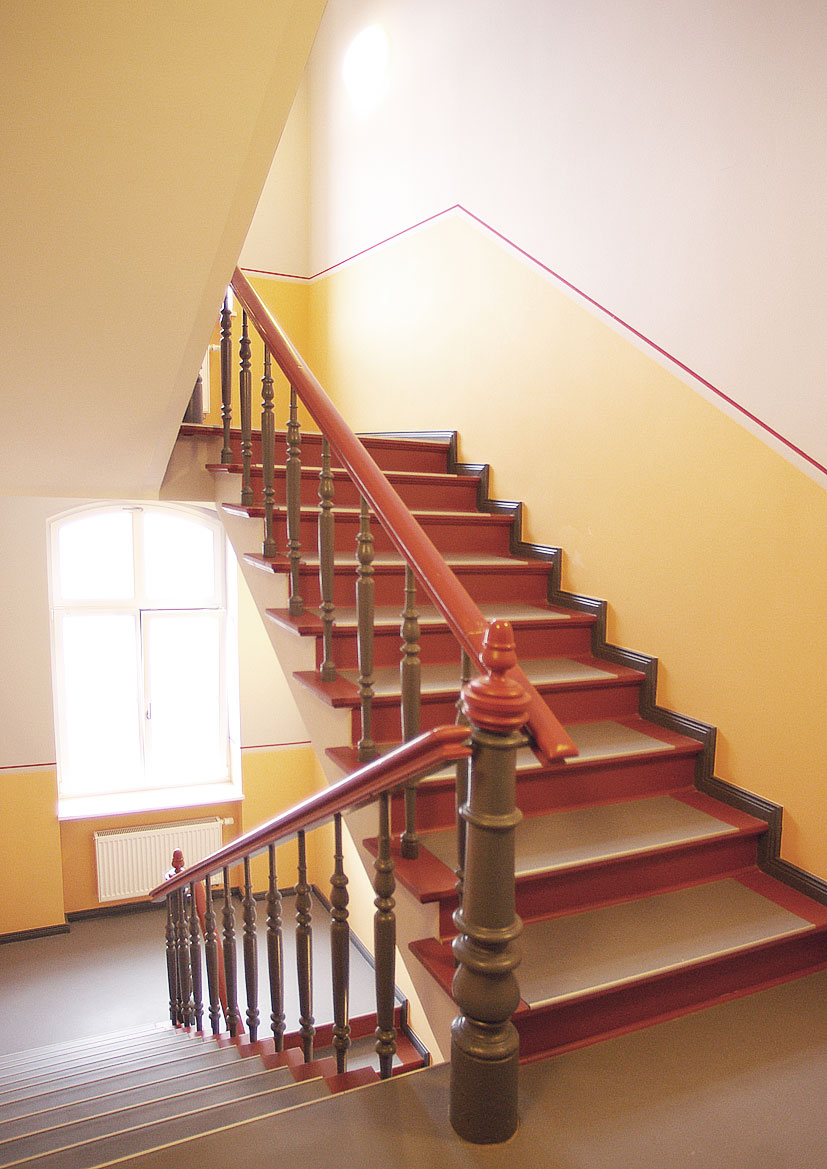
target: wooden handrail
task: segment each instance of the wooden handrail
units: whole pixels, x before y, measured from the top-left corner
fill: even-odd
[[[460,643],[479,665],[481,658],[483,639],[488,623],[480,610],[356,435],[352,431],[240,269],[236,268],[232,282],[233,291],[254,322],[272,355],[338,457],[379,519],[390,539],[423,584]],[[539,751],[548,761],[578,754],[575,745],[553,713],[519,667],[515,666],[509,673],[528,693],[530,701],[527,725]]]
[[[172,892],[219,870],[233,865],[273,844],[283,843],[301,831],[310,830],[339,813],[344,813],[371,802],[380,794],[428,774],[441,767],[470,756],[467,726],[447,725],[429,731],[371,762],[334,784],[232,841],[203,860],[175,874],[151,891],[148,898],[159,903]]]

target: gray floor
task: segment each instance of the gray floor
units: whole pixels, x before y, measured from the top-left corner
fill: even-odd
[[[303,1109],[189,1142],[175,1149],[176,1169],[243,1163],[245,1169],[270,1169],[277,1146],[279,1166],[290,1169],[306,1164],[310,1139],[314,1169],[339,1169],[345,1141],[349,1169],[444,1167],[450,1169],[535,1167],[549,1169],[824,1169],[827,1159],[827,973],[820,973],[657,1026],[520,1069],[520,1128],[505,1146],[477,1147],[458,1140],[448,1122],[449,1067],[444,1065],[313,1104],[315,1125],[311,1130]],[[168,1169],[168,1149],[125,1163],[124,1169]],[[312,1134],[339,1134],[338,1139],[313,1138]]]
[[[0,983],[4,1023],[0,1031],[0,1054],[168,1021],[168,997],[165,952],[165,910],[156,908],[146,911],[71,922],[70,933],[0,945]],[[321,904],[314,902],[314,1014],[317,1024],[332,1019],[329,973],[327,917]],[[298,1009],[290,899],[284,898],[285,1009],[289,1031],[297,1028]],[[351,947],[351,1016],[373,1011],[373,971],[356,949]],[[262,1019],[261,1034],[265,1035],[269,1013],[263,903],[258,903],[259,935],[259,1007]],[[239,1005],[244,1013],[243,977],[239,970]],[[241,923],[237,906],[237,931]]]

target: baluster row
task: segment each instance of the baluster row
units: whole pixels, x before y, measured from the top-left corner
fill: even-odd
[[[219,1034],[222,1012],[231,1038],[245,1034],[237,998],[237,957],[235,915],[229,867],[222,870],[222,938],[218,935],[212,875],[205,878],[203,887],[194,883],[167,896],[166,939],[171,1021],[177,1026],[203,1030],[201,932],[204,937],[204,960],[207,976],[209,1025],[213,1034]],[[381,1075],[389,1075],[395,1051],[394,1000],[395,917],[394,912],[394,864],[390,850],[389,796],[380,799],[379,854],[376,863],[375,939],[376,943],[377,1041]],[[333,1039],[338,1071],[345,1072],[350,1041],[349,1003],[350,947],[348,880],[344,868],[342,818],[334,817],[334,864],[330,882],[331,926],[330,931]],[[299,1008],[299,1034],[305,1061],[313,1059],[315,1032],[313,1006],[312,888],[308,881],[305,833],[298,833],[297,883],[294,888],[296,907],[296,959]],[[270,845],[266,913],[267,965],[271,1006],[270,1023],[275,1051],[283,1050],[285,1029],[282,896],[278,888],[275,845]],[[249,1042],[257,1041],[259,1024],[257,916],[250,857],[243,861],[242,915],[243,923],[243,966],[246,995],[246,1020]],[[172,877],[184,867],[180,851],[176,850]]]

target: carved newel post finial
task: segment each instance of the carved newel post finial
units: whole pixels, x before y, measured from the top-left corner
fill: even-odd
[[[506,675],[516,662],[513,632],[508,621],[494,621],[487,630],[481,659],[486,673],[464,687],[461,705],[472,727],[472,759],[468,798],[459,811],[466,825],[465,863],[463,901],[453,918],[459,933],[452,946],[458,965],[453,984],[454,997],[462,1013],[452,1026],[451,1123],[460,1136],[475,1143],[504,1142],[516,1131],[519,1038],[510,1018],[520,1002],[515,970],[520,959],[516,941],[523,926],[515,911],[514,870],[514,831],[522,816],[515,806],[516,750],[524,741],[520,731],[528,716],[529,698],[519,683]]]

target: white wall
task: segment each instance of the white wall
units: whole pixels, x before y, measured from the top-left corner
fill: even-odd
[[[330,0],[312,53],[310,70],[311,228],[309,276],[458,202],[652,340],[823,465],[827,465],[827,401],[824,351],[827,142],[823,129],[827,95],[827,9],[821,0],[696,0],[684,6],[652,0],[581,0],[576,4],[553,0]],[[354,34],[373,22],[386,28],[391,48],[387,93],[373,112],[356,114],[340,80],[342,57]],[[294,271],[295,252],[259,217],[244,262],[271,271]],[[262,201],[258,216],[274,218],[278,208]]]

